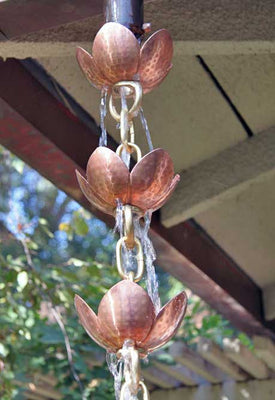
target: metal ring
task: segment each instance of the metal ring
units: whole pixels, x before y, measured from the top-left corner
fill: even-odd
[[[135,143],[135,134],[133,121],[130,121],[130,143],[134,143],[133,144]]]
[[[139,387],[142,391],[143,395],[143,400],[150,400],[150,396],[147,388],[143,381],[140,381],[139,383]],[[125,395],[127,386],[128,386],[126,382],[122,385],[121,389],[120,398],[120,400],[126,400],[124,399]]]
[[[134,102],[131,108],[128,112],[128,116],[129,120],[130,120],[137,115],[141,104],[142,96],[142,87],[140,83],[139,82],[131,81],[123,81],[116,83],[113,88],[122,87],[129,87],[134,90]],[[109,104],[109,109],[112,116],[117,122],[120,122],[120,115],[117,111],[114,105],[113,100],[113,94],[110,95]]]
[[[140,381],[139,384],[141,389],[143,393],[143,400],[149,400],[150,398],[149,392],[146,386],[143,381]]]
[[[136,144],[129,142],[127,143],[127,147],[125,146],[122,144],[119,145],[116,151],[116,154],[120,156],[118,157],[121,157],[121,155],[123,148],[126,148],[126,152],[127,151],[131,153],[133,153],[133,151],[135,151],[137,155],[137,162],[139,162],[141,160],[142,156],[141,150],[140,149]],[[128,149],[127,148],[132,148],[132,151],[128,151]]]
[[[130,249],[133,249],[135,246],[134,228],[133,219],[133,213],[132,208],[130,205],[126,205],[124,206],[123,206],[124,226],[124,235],[127,239],[125,241],[126,247]]]
[[[144,261],[142,247],[141,243],[139,239],[135,238],[135,246],[137,249],[136,259],[137,261],[137,270],[133,278],[134,282],[137,282],[142,278],[144,270]],[[131,279],[130,276],[131,273],[126,273],[123,268],[122,255],[122,244],[126,242],[127,238],[128,237],[124,236],[118,240],[116,247],[116,252],[117,268],[120,276],[124,279]]]
[[[124,145],[125,147],[128,143],[128,138],[129,126],[128,115],[128,111],[127,109],[123,109],[121,110],[120,121],[120,131],[121,141]]]

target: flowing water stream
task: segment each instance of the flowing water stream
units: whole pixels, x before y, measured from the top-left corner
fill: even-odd
[[[107,112],[107,90],[103,88],[101,92],[100,109],[100,121],[101,135],[99,141],[99,146],[107,146],[107,133],[105,124],[105,120]]]
[[[157,314],[160,309],[161,305],[158,290],[158,282],[154,264],[156,258],[156,254],[152,243],[149,237],[149,231],[151,219],[151,212],[148,211],[144,216],[144,222],[137,214],[134,218],[134,224],[135,234],[137,238],[141,241],[143,252],[145,260],[146,270],[146,278],[147,290],[150,297],[154,305]],[[136,267],[136,263],[135,254],[134,250],[129,250],[124,244],[122,254],[124,268],[126,272],[134,271]],[[120,238],[124,235],[123,228],[123,205],[119,202],[117,206],[116,213],[116,222],[114,230],[120,234]]]
[[[126,340],[120,352],[120,357],[118,358],[116,354],[112,353],[107,353],[106,358],[107,363],[108,367],[114,378],[114,382],[115,396],[116,400],[120,400],[122,384],[122,380],[123,381],[127,382],[127,379],[131,378],[135,383],[138,387],[139,381],[139,377],[133,369],[133,359],[132,361],[133,354],[132,352],[133,348],[131,344],[129,344],[130,341]],[[138,399],[137,395],[132,394],[127,385],[124,392],[124,396],[122,400],[136,400]]]
[[[155,251],[152,243],[149,237],[149,232],[152,212],[148,211],[142,219],[139,215],[134,215],[134,226],[135,236],[141,241],[146,268],[146,282],[148,294],[154,304],[156,315],[159,311],[161,306],[158,290],[158,282],[154,265],[156,257]],[[106,359],[110,371],[114,377],[114,384],[116,400],[120,400],[120,396],[123,379],[128,375],[134,376],[134,371],[131,371],[132,366],[131,357],[131,349],[126,340],[120,353],[120,359],[118,359],[116,354],[107,353]],[[136,270],[136,264],[135,249],[128,249],[124,243],[122,250],[123,266],[126,273]],[[101,128],[102,132],[100,140],[100,145],[107,145],[107,135],[105,126],[106,106],[107,92],[102,93],[100,110],[101,120]],[[118,200],[116,211],[116,221],[114,231],[117,231],[121,238],[124,234],[124,216],[122,203]],[[141,122],[145,132],[148,144],[149,150],[153,151],[153,146],[150,133],[146,119],[142,108],[141,107],[139,113]],[[138,400],[138,396],[131,393],[127,386],[122,400]],[[130,159],[131,155],[123,149],[121,157],[129,170],[130,167]],[[125,94],[121,89],[121,108],[128,106]]]
[[[153,145],[151,138],[151,136],[147,121],[142,107],[140,107],[139,114],[142,125],[145,132],[148,145],[150,153],[152,151],[153,151],[154,148]]]
[[[116,355],[116,354],[107,352],[106,355],[106,360],[108,367],[114,378],[114,382],[115,396],[116,400],[119,400],[120,398],[121,384],[123,376],[123,368],[122,359],[118,359]]]
[[[135,228],[135,232],[136,236],[140,239],[142,245],[143,251],[145,258],[145,262],[147,275],[146,279],[148,293],[153,303],[155,308],[155,312],[158,313],[161,307],[160,299],[159,295],[158,286],[158,281],[154,265],[154,262],[156,258],[155,250],[151,241],[149,237],[149,232],[151,220],[151,213],[149,210],[144,216],[144,223],[142,223],[141,219],[137,218],[134,221]]]

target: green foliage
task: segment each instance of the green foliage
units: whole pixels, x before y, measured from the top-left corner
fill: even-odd
[[[67,400],[90,399],[114,399],[113,382],[106,365],[93,367],[90,361],[96,357],[104,358],[104,352],[88,336],[79,323],[73,304],[75,293],[80,294],[95,311],[102,297],[111,286],[119,280],[113,261],[115,244],[114,235],[101,221],[97,220],[19,160],[0,147],[0,173],[1,177],[0,200],[0,372],[3,362],[5,366],[0,375],[0,400],[21,399],[25,384],[15,386],[15,381],[27,382],[34,373],[51,374],[57,379],[57,387]],[[194,346],[199,336],[208,337],[220,342],[224,335],[229,336],[238,334],[224,319],[198,298],[189,292],[189,306],[186,318],[178,336],[189,344]],[[162,302],[166,302],[183,288],[182,284],[172,277],[158,269]],[[82,394],[72,375],[62,332],[53,312],[53,307],[61,315],[70,341],[75,372],[80,376],[84,389]],[[163,355],[161,362],[174,363],[168,355]],[[245,335],[239,334],[242,343],[251,344]]]

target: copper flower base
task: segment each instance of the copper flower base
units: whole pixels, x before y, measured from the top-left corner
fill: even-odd
[[[81,297],[76,295],[75,300],[75,304],[81,323],[91,338],[98,344],[106,349],[110,352],[116,352],[122,347],[125,340],[130,340],[134,342],[135,348],[145,355],[164,345],[174,336],[185,314],[187,303],[187,297],[185,292],[181,292],[162,308],[156,316],[152,301],[146,291],[138,285],[128,280],[123,280],[111,288],[102,299],[98,309],[98,317],[94,312]]]
[[[129,204],[138,208],[143,214],[148,210],[154,211],[161,207],[167,200],[172,193],[180,178],[179,175],[174,176],[174,170],[172,161],[168,153],[161,149],[156,149],[144,156],[135,166],[130,173],[125,164],[117,154],[111,150],[105,147],[99,147],[93,153],[88,161],[87,170],[87,180],[76,170],[77,177],[81,190],[89,201],[103,212],[114,215],[118,200],[123,204]]]
[[[121,24],[113,22],[110,22],[103,25],[97,34],[94,41],[92,51],[93,57],[85,50],[79,47],[76,54],[78,62],[87,79],[98,89],[104,88],[109,89],[117,82],[128,80],[135,80],[140,81],[144,93],[149,92],[161,83],[168,73],[172,66],[171,62],[173,53],[173,45],[171,37],[167,30],[162,29],[153,34],[143,45],[141,49],[137,40],[132,32]]]

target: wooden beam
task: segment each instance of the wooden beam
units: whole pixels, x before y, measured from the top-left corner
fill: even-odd
[[[181,385],[181,382],[156,367],[152,365],[147,368],[142,369],[142,375],[145,379],[147,381],[159,387],[164,389],[168,389],[177,387]]]
[[[27,391],[40,396],[40,398],[44,398],[48,399],[49,398],[54,400],[58,400],[62,399],[63,395],[59,392],[51,387],[46,388],[43,386],[38,385],[32,382],[27,383],[15,380],[12,382],[16,385],[27,389]]]
[[[25,392],[24,392],[23,396],[28,400],[47,400],[50,398],[46,397],[43,397],[39,394],[40,395],[36,394],[35,394],[31,392],[27,391]]]
[[[56,390],[49,387],[47,388],[31,383],[30,382],[27,386],[28,390],[33,393],[36,394],[40,395],[46,398],[49,398],[55,400],[59,400],[63,398],[63,395],[59,392]]]
[[[157,264],[180,280],[195,293],[203,299],[226,318],[231,321],[234,326],[250,335],[254,334],[263,335],[274,337],[273,332],[274,327],[273,322],[269,327],[272,331],[262,328],[266,323],[263,318],[262,313],[262,304],[261,291],[255,284],[235,263],[232,259],[225,254],[223,250],[219,248],[207,234],[203,231],[191,220],[168,229],[161,224],[156,213],[152,220],[151,238],[157,251]]]
[[[37,383],[46,384],[50,386],[54,387],[57,385],[58,381],[56,377],[50,374],[46,375],[47,374],[43,375],[39,373],[36,373],[34,376],[34,382]]]
[[[169,353],[173,358],[174,360],[190,369],[192,371],[204,378],[207,381],[215,384],[221,382],[226,379],[226,375],[221,372],[220,370],[200,356],[199,354],[187,347],[184,343],[180,342],[176,342],[171,345],[169,349]]]
[[[223,338],[223,345],[224,351],[228,358],[236,364],[240,366],[241,368],[252,376],[257,379],[267,379],[269,376],[269,372],[267,366],[258,358],[246,347],[240,343],[239,339],[233,339]]]
[[[170,227],[197,215],[202,212],[231,197],[237,196],[240,192],[245,190],[253,183],[260,182],[275,174],[275,127],[272,127],[267,130],[232,147],[223,151],[212,158],[204,161],[186,171],[181,173],[181,180],[175,191],[171,200],[163,207],[161,217],[164,225]]]
[[[247,379],[248,377],[237,365],[229,360],[224,352],[215,344],[211,341],[207,339],[201,339],[198,344],[198,348],[197,349],[199,354],[208,361],[213,364],[234,379],[238,381],[242,381]]]
[[[268,366],[268,367],[274,371],[275,371],[275,346],[273,342],[270,339],[259,336],[254,336],[253,339],[255,352],[259,358],[265,362]]]
[[[275,396],[275,379],[260,381],[255,380],[241,383],[229,381],[219,385],[207,386],[209,385],[202,385],[196,388],[181,388],[173,390],[156,390],[151,395],[151,400],[203,400],[274,400]]]
[[[71,105],[69,110],[67,102],[62,102],[57,90],[53,89],[53,81],[40,66],[32,62],[26,62],[22,63],[14,59],[9,59],[5,62],[0,60],[0,80],[1,88],[0,97],[7,103],[39,132],[43,132],[43,135],[66,154],[70,154],[75,162],[82,168],[86,169],[86,164],[91,153],[98,145],[99,135],[99,129],[94,120],[90,116],[90,121],[89,126],[81,120],[75,108],[73,109]],[[46,89],[44,86],[46,79],[49,85]],[[86,146],[79,140],[80,135]],[[17,88],[17,96],[15,96],[14,89]],[[30,98],[26,102],[26,94]],[[37,155],[39,149],[34,149]],[[2,124],[2,129],[6,128]],[[41,83],[36,80],[40,79]],[[28,71],[24,66],[28,67]],[[55,92],[56,96],[52,96]],[[110,144],[112,147],[112,140]]]
[[[96,125],[92,131],[91,126],[87,127],[76,115],[72,113],[46,89],[16,60],[10,60],[6,62],[0,62],[0,78],[1,86],[0,111],[0,143],[38,171],[42,175],[56,184],[58,188],[62,190],[111,226],[113,223],[113,219],[92,207],[81,193],[75,175],[75,169],[82,171],[86,168],[86,164],[91,153],[98,145],[99,134]],[[29,102],[24,101],[25,93],[31,94]],[[17,88],[17,96],[15,96],[13,82]],[[47,112],[41,112],[41,103]],[[79,141],[80,136],[85,142]],[[83,143],[87,144],[81,149]],[[14,107],[9,107],[10,102]],[[71,157],[66,156],[69,152]]]
[[[74,169],[85,169],[88,158],[98,144],[98,129],[95,125],[82,122],[84,117],[74,105],[71,111],[62,102],[53,90],[52,80],[46,74],[41,77],[37,71],[27,71],[21,63],[13,59],[0,63],[0,79],[1,95],[0,116],[1,120],[0,135],[0,142],[85,207],[112,227],[114,223],[113,219],[90,207],[82,195],[75,178]],[[235,326],[249,334],[274,335],[271,330],[264,329],[261,305],[261,291],[215,243],[191,221],[170,229],[164,228],[159,219],[159,214],[155,213],[152,222],[151,236],[158,255],[158,264],[182,281],[207,302],[231,321]],[[109,140],[110,147],[115,147],[115,143]],[[271,324],[270,329],[274,328]]]
[[[196,386],[198,383],[199,379],[196,379],[195,375],[194,373],[192,377],[192,372],[190,371],[186,368],[178,364],[173,365],[169,365],[158,361],[157,360],[153,360],[152,362],[154,366],[156,366],[158,370],[162,371],[166,374],[174,378],[178,381],[182,383],[187,386]]]

